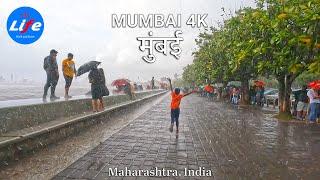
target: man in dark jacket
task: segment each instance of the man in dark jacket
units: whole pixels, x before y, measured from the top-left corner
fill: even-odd
[[[52,49],[50,52],[50,55],[45,58],[44,61],[43,67],[46,72],[47,78],[46,83],[44,87],[44,91],[43,98],[45,100],[47,96],[47,93],[50,86],[51,88],[51,94],[50,99],[53,100],[58,99],[60,98],[55,95],[55,90],[59,77],[58,65],[57,64],[56,57],[58,52],[56,50]]]

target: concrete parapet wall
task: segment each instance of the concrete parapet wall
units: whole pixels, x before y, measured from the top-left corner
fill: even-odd
[[[116,96],[118,97],[111,96],[104,99],[110,104],[119,102],[121,102],[115,99],[118,98],[124,100],[122,104],[117,105],[117,104],[107,107],[105,111],[97,113],[86,114],[86,115],[64,121],[57,124],[51,125],[46,126],[39,130],[35,130],[31,132],[25,133],[18,135],[14,137],[0,137],[0,167],[7,162],[17,158],[33,152],[38,149],[42,148],[50,144],[58,141],[64,138],[80,132],[86,127],[96,124],[103,121],[107,121],[111,118],[120,114],[126,113],[134,108],[137,108],[143,104],[167,93],[163,91],[154,91],[139,93],[137,95],[137,99],[132,101],[125,101],[129,99],[126,95]],[[80,106],[87,106],[91,109],[90,103],[90,99],[85,100],[72,102],[72,105]],[[67,106],[65,101],[60,103],[52,103],[46,108],[61,108],[60,106],[64,105],[73,110],[72,107]],[[50,111],[45,111],[46,113],[50,113]],[[69,100],[67,104],[71,102]],[[79,104],[73,104],[77,102]]]
[[[80,99],[64,101],[54,102],[39,104],[22,106],[5,108],[0,108],[0,135],[8,132],[30,127],[36,126],[40,124],[61,118],[68,117],[80,114],[86,112],[91,111],[91,99],[89,98],[87,99]],[[127,95],[118,95],[112,96],[104,97],[104,101],[106,106],[114,105],[123,102],[130,100],[130,97]],[[160,90],[153,91],[149,91],[136,93],[136,97],[139,98],[155,93],[162,91]]]

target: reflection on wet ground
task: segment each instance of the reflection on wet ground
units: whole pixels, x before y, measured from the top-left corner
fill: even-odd
[[[203,142],[216,142],[210,145],[204,147],[209,151],[214,152],[216,158],[213,163],[218,165],[214,165],[218,171],[216,177],[231,178],[244,177],[245,179],[249,178],[284,179],[320,179],[320,158],[318,154],[320,151],[320,126],[315,124],[280,122],[273,118],[275,112],[262,110],[257,108],[232,106],[224,103],[217,103],[203,102],[197,97],[192,99],[186,99],[186,103],[193,104],[197,101],[198,106],[188,107],[185,113],[189,114],[190,120],[195,113],[195,119],[198,119],[199,124],[195,124],[194,128],[200,130],[205,138]]]
[[[256,108],[232,106],[228,104],[217,102],[210,102],[194,95],[183,99],[180,120],[181,127],[178,139],[176,139],[175,134],[168,131],[170,113],[169,106],[169,97],[148,111],[102,143],[56,176],[55,179],[68,178],[76,178],[101,179],[109,177],[109,168],[116,168],[123,169],[127,167],[131,169],[152,169],[156,167],[181,171],[186,167],[190,169],[196,169],[200,167],[212,170],[214,179],[320,179],[320,158],[318,154],[320,146],[320,129],[318,125],[296,124],[279,122],[271,117],[270,111],[266,112]],[[184,180],[186,177],[178,177]]]
[[[7,179],[49,179],[86,153],[109,137],[131,121],[137,117],[161,100],[161,97],[160,99],[147,103],[143,105],[137,109],[133,109],[128,112],[128,114],[119,114],[118,117],[111,118],[109,121],[102,123],[92,127],[85,130],[80,134],[73,137],[70,137],[64,140],[39,151],[34,153],[35,154],[12,163],[6,167],[1,167],[0,174],[0,179],[4,178]]]
[[[211,102],[194,94],[182,100],[180,121],[181,127],[178,139],[177,140],[174,133],[169,133],[168,128],[170,121],[169,96],[124,127],[122,126],[129,121],[118,118],[110,122],[91,129],[76,137],[70,138],[37,154],[32,157],[24,159],[1,172],[0,177],[18,178],[24,177],[31,178],[46,179],[63,169],[76,159],[81,158],[56,176],[57,179],[64,177],[85,178],[108,178],[108,167],[116,167],[121,168],[126,167],[134,169],[148,169],[156,167],[181,170],[185,168],[196,169],[200,166],[212,170],[215,179],[320,179],[320,126],[315,124],[291,123],[279,122],[272,118],[273,112],[261,110],[256,108],[232,106],[221,102]]]

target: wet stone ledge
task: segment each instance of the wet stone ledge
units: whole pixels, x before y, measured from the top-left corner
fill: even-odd
[[[80,99],[64,101],[54,102],[39,104],[22,106],[5,108],[0,108],[0,136],[11,131],[19,130],[25,128],[33,127],[43,123],[49,122],[60,118],[64,118],[77,115],[91,111],[91,98],[85,99]],[[104,98],[105,105],[109,106],[113,105],[130,100],[129,96],[125,95],[118,95],[116,96],[109,96]],[[144,92],[140,92],[136,94],[138,99],[139,98],[158,92],[159,91],[148,91]]]
[[[120,113],[124,113],[132,108],[138,108],[141,104],[145,103],[166,93],[166,91],[160,90],[143,92],[136,94],[136,100],[131,101],[128,95],[111,96],[104,98],[106,106],[105,111],[97,113],[91,113],[91,99],[71,100],[69,101],[57,102],[19,107],[6,108],[0,109],[1,119],[1,128],[10,127],[12,126],[14,130],[4,131],[5,133],[0,134],[0,167],[10,161],[34,152],[36,150],[63,139],[64,138],[79,133],[84,130],[84,128],[103,121],[106,121]],[[3,126],[4,123],[9,124],[9,126]],[[13,123],[18,123],[16,128]],[[58,111],[57,115],[52,112]],[[5,112],[4,116],[1,115]],[[28,113],[25,115],[22,113]]]

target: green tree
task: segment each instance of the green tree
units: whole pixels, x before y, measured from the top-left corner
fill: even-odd
[[[250,79],[263,76],[267,77],[271,76],[277,79],[279,87],[279,107],[280,113],[290,114],[290,98],[292,82],[303,72],[320,73],[320,57],[319,53],[320,47],[320,0],[309,0],[305,1],[299,0],[257,0],[257,8],[245,8],[240,10],[233,16],[226,20],[217,28],[212,28],[204,33],[201,33],[196,41],[198,49],[194,54],[194,63],[185,69],[184,79],[190,81],[195,81],[197,84],[205,82],[206,79],[225,84],[229,81],[236,80],[241,81],[243,91],[242,98],[242,103],[248,103],[248,97],[247,92]]]
[[[290,102],[291,86],[294,80],[303,72],[318,63],[319,59],[319,50],[317,46],[319,39],[319,22],[320,18],[319,14],[320,2],[317,0],[303,1],[297,0],[283,1],[269,0],[263,1],[260,1],[260,10],[268,9],[258,16],[264,22],[260,24],[260,28],[263,35],[263,38],[257,46],[262,50],[257,52],[260,53],[263,60],[258,63],[258,67],[263,71],[267,71],[275,76],[279,83],[279,107],[280,113],[290,114]]]

